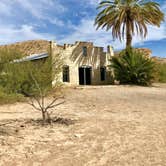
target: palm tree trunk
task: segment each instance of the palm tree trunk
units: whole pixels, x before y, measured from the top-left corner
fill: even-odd
[[[131,33],[130,20],[130,12],[128,9],[127,13],[128,19],[127,17],[126,28],[126,50],[130,49],[128,50],[130,50],[132,45],[132,37]]]
[[[126,49],[130,49],[132,44],[132,36],[130,32],[130,30],[127,30],[127,34],[126,34]],[[128,28],[127,28],[128,29]]]

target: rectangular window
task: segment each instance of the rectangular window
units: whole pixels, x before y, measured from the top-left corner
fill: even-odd
[[[101,67],[100,70],[101,77],[101,81],[105,81],[106,79],[106,67]]]
[[[63,82],[69,82],[69,66],[63,66]]]
[[[87,47],[85,46],[84,45],[82,49],[83,53],[83,56],[87,56]]]

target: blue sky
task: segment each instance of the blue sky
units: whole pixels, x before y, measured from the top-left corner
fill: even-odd
[[[116,51],[117,50],[124,48],[125,41],[121,43],[117,40],[113,41],[112,38],[111,31],[105,32],[104,30],[100,30],[96,31],[95,27],[93,26],[95,17],[97,12],[96,9],[97,5],[101,0],[80,0],[82,1],[74,0],[0,0],[0,44],[14,43],[15,42],[34,39],[40,39],[55,40],[58,44],[69,43],[73,43],[80,40],[83,41],[90,41],[94,42],[98,46],[103,46],[112,45]],[[148,26],[148,35],[146,39],[140,39],[139,37],[135,36],[133,40],[133,45],[136,47],[146,47],[152,49],[153,55],[157,56],[166,57],[166,22],[163,22],[160,28]],[[161,9],[166,13],[166,0],[155,0],[161,5]]]

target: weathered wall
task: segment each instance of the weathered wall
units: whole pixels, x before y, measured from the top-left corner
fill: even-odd
[[[113,52],[111,47],[110,46],[106,54],[106,51],[105,53],[102,47],[97,47],[93,46],[93,43],[89,42],[77,42],[73,45],[65,44],[63,48],[58,46],[54,43],[52,43],[52,55],[55,56],[56,56],[57,53],[61,54],[64,60],[64,65],[68,65],[69,66],[70,76],[70,82],[69,84],[75,85],[79,85],[79,67],[84,66],[88,66],[92,67],[91,78],[91,84],[106,84],[110,83],[110,71],[107,70],[107,76],[105,81],[101,81],[100,74],[100,67],[108,66],[110,62],[109,61],[110,57],[113,56]],[[87,48],[87,56],[84,56],[83,53],[82,49],[85,45]],[[60,77],[62,78],[62,73]]]

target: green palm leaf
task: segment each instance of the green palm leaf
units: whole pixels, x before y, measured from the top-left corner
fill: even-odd
[[[136,33],[142,37],[146,37],[147,33],[147,25],[151,25],[158,26],[158,28],[163,20],[164,22],[164,14],[160,9],[160,7],[158,3],[150,1],[151,0],[109,0],[105,1],[101,1],[98,7],[99,12],[95,20],[95,26],[96,24],[98,30],[98,28],[105,28],[107,31],[111,29],[113,38],[117,38],[121,41],[125,39],[126,39],[126,48],[130,48],[131,47],[132,37]]]
[[[112,57],[111,64],[110,68],[111,67],[114,71],[115,77],[116,80],[120,81],[121,84],[129,84],[146,85],[150,85],[153,80],[154,76],[155,63],[152,59],[148,58],[142,53],[136,50],[132,50],[127,54],[124,52],[120,55],[116,57]]]

